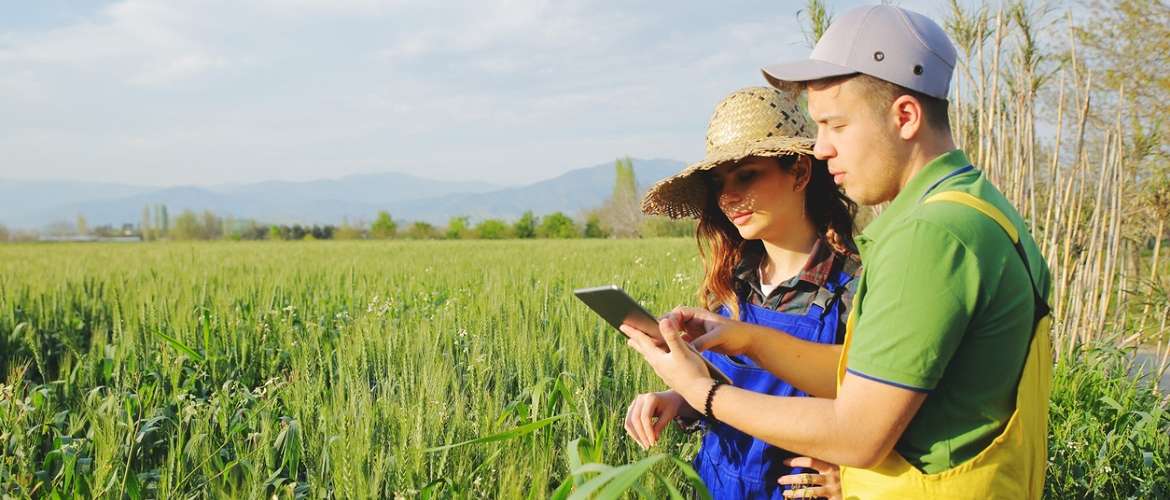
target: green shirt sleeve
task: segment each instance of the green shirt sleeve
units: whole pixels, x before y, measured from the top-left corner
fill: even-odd
[[[858,307],[859,314],[848,354],[847,369],[854,374],[893,385],[924,392],[935,388],[963,337],[978,302],[980,275],[976,256],[946,228],[926,220],[912,219],[888,231],[870,254],[870,261],[864,262],[866,287]]]

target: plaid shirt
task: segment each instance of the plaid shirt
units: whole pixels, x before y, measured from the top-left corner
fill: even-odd
[[[759,266],[764,253],[761,245],[750,245],[733,274],[733,288],[739,297],[752,304],[783,313],[804,315],[813,303],[825,308],[833,299],[835,294],[826,287],[826,282],[835,271],[841,270],[854,277],[841,293],[838,335],[837,342],[844,342],[844,325],[848,318],[860,268],[859,262],[835,251],[822,237],[816,241],[808,260],[800,273],[785,280],[766,296],[760,288]]]

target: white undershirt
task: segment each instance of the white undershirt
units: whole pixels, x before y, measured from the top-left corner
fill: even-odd
[[[779,286],[779,284],[766,284],[764,281],[765,272],[764,271],[763,262],[762,260],[758,269],[758,275],[760,284],[760,288],[763,294],[763,297],[766,298],[770,296],[771,292]]]
[[[765,284],[761,278],[760,283],[760,288],[765,298],[770,296],[771,292],[779,286],[779,284],[772,284],[774,285]]]

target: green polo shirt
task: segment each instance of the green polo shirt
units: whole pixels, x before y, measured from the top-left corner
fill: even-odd
[[[994,220],[967,206],[949,202],[921,203],[926,192],[967,191],[997,207],[1020,229],[1020,238],[1043,296],[1048,300],[1049,270],[1020,215],[999,191],[976,168],[948,178],[948,174],[971,164],[962,150],[955,150],[935,158],[914,176],[890,204],[857,239],[864,267],[857,291],[856,320],[847,362],[849,373],[927,394],[925,401],[894,448],[912,464],[928,474],[943,471],[968,460],[987,446],[1001,431],[1015,408],[1015,394],[1033,329],[1034,301],[1030,279],[1007,234]]]

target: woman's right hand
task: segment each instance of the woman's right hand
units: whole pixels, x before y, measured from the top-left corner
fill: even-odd
[[[688,340],[694,348],[700,352],[710,350],[723,354],[735,356],[750,353],[755,337],[755,325],[731,319],[706,309],[690,307],[677,307],[666,315],[681,324],[686,332],[684,339]]]
[[[684,418],[696,418],[700,416],[684,399],[681,395],[672,391],[639,394],[629,406],[625,422],[625,431],[645,450],[656,444],[667,424],[677,416],[681,414]]]

